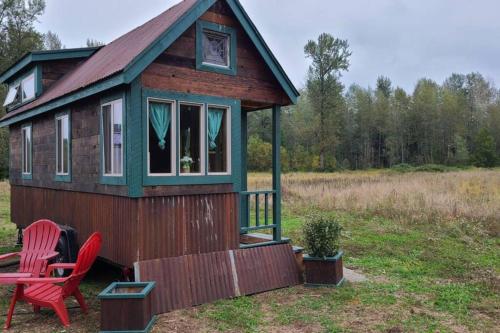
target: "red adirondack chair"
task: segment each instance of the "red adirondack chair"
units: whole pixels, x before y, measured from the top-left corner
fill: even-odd
[[[49,220],[38,220],[24,230],[23,239],[23,246],[22,251],[0,255],[0,261],[20,255],[20,266],[17,273],[0,273],[0,284],[15,284],[19,278],[38,277],[45,273],[47,265],[49,259],[53,258],[59,254],[55,250],[60,234],[60,228],[53,222]]]
[[[45,307],[52,308],[59,317],[64,326],[69,326],[69,316],[64,301],[67,297],[74,296],[78,302],[83,312],[87,313],[87,307],[83,297],[79,289],[79,284],[91,267],[97,257],[101,247],[102,241],[102,237],[100,233],[96,232],[90,236],[88,240],[83,244],[79,251],[76,263],[58,263],[49,265],[46,276],[42,278],[23,278],[18,280],[15,292],[10,305],[6,323],[5,324],[5,330],[10,327],[12,316],[17,300],[23,300],[34,305],[36,307]],[[53,270],[58,268],[68,269],[72,269],[71,275],[63,278],[54,278],[49,276]]]

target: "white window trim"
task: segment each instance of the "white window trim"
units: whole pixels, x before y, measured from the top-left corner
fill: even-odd
[[[175,100],[155,98],[147,97],[146,120],[146,132],[147,152],[146,150],[147,158],[147,173],[148,177],[169,177],[176,176],[176,169],[177,165],[176,160],[176,150],[177,128],[177,105]],[[171,135],[170,135],[171,159],[171,173],[151,173],[150,166],[149,141],[149,110],[150,102],[156,102],[160,103],[171,104],[171,114],[170,129]]]
[[[181,105],[187,105],[196,106],[200,107],[200,165],[200,172],[196,173],[182,173],[181,170],[180,160],[182,157],[180,144],[181,144],[180,137],[177,143],[179,154],[177,158],[177,165],[179,172],[179,176],[186,177],[198,176],[202,176],[206,175],[205,169],[206,149],[205,150],[206,125],[205,118],[206,120],[206,104],[202,103],[196,103],[185,101],[178,101],[179,119],[179,125],[180,127],[181,111]]]
[[[21,103],[26,103],[24,102],[30,101],[36,98],[36,79],[35,72],[32,73],[21,80],[20,88],[21,90]],[[24,91],[24,84],[29,78],[33,78],[33,96],[25,99],[23,95]]]
[[[70,133],[71,135],[70,126],[71,126],[70,121],[69,114],[63,114],[56,117],[56,175],[59,176],[69,176],[70,164],[70,148],[71,140]],[[67,154],[68,164],[68,172],[64,173],[65,172],[59,172],[58,167],[59,156],[63,149],[65,145],[61,144],[61,152],[57,149],[58,145],[58,130],[57,123],[60,119],[62,122],[64,118],[68,118],[68,128],[67,128],[69,142]],[[63,170],[64,168],[64,164],[62,164],[63,166]]]
[[[206,32],[213,34],[227,37],[226,53],[227,63],[229,65],[222,65],[204,61],[203,56],[203,40],[202,43],[202,64],[205,65],[222,68],[223,69],[230,69],[231,67],[231,38],[231,34],[229,34],[222,32],[218,32],[213,30],[207,29],[203,29],[202,31],[202,37],[204,37],[203,34]]]
[[[124,105],[123,100],[124,99],[121,98],[105,103],[101,105],[101,115],[102,131],[101,136],[103,139],[102,156],[101,154],[102,162],[102,172],[103,176],[108,177],[123,177],[124,161],[124,132],[123,134],[124,126]],[[110,123],[111,127],[111,141],[113,136],[114,130],[113,128],[114,124],[114,108],[116,103],[117,105],[120,101],[122,109],[121,111],[122,119],[121,125],[122,123],[121,140],[122,143],[121,148],[121,165],[122,173],[106,173],[105,171],[106,167],[104,143],[104,131],[103,108],[106,106],[111,105],[111,119]],[[111,155],[111,170],[114,170],[114,160]]]
[[[222,109],[226,110],[225,118],[226,116],[226,151],[227,157],[226,161],[227,165],[226,166],[227,172],[210,172],[210,168],[207,163],[207,175],[211,175],[216,176],[220,175],[221,176],[231,175],[232,173],[231,164],[232,158],[231,140],[232,134],[231,130],[232,126],[231,121],[231,115],[232,111],[230,106],[224,105],[211,104],[207,104],[207,118],[208,116],[208,110],[210,107]],[[208,160],[209,149],[207,148],[206,154]],[[208,136],[208,131],[205,135]],[[208,140],[208,137],[205,139]]]
[[[32,125],[24,125],[21,130],[22,136],[21,134],[22,142],[22,153],[21,157],[22,161],[22,175],[31,175],[32,173],[33,162],[32,153],[33,140]],[[29,129],[31,143],[30,145],[30,149],[28,152],[26,145],[26,141],[24,132]],[[25,153],[27,158],[29,153],[30,157],[30,169],[29,171],[25,171],[26,168],[25,161],[26,160],[24,155]]]

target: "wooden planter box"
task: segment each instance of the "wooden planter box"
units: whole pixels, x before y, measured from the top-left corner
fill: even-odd
[[[305,268],[305,286],[339,286],[344,282],[343,271],[343,265],[342,260],[343,252],[339,251],[337,255],[333,257],[322,258],[312,257],[305,255],[303,259]]]
[[[152,311],[151,292],[155,286],[155,282],[131,282],[127,283],[115,282],[106,288],[98,297],[101,301],[101,333],[121,332],[134,333],[146,333],[150,331],[153,325],[155,318]]]

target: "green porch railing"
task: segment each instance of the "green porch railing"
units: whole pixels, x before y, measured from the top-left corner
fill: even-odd
[[[279,237],[280,221],[275,219],[274,209],[277,207],[275,200],[277,191],[273,190],[260,190],[256,191],[247,191],[241,192],[243,207],[246,211],[242,212],[242,216],[246,221],[240,228],[241,233],[246,233],[256,231],[268,230],[272,231],[274,241],[280,241]],[[274,211],[270,214],[270,208]]]

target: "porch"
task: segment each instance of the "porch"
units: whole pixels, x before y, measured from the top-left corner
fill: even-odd
[[[288,243],[290,239],[282,237],[281,218],[281,161],[280,157],[281,137],[280,127],[281,113],[281,106],[275,104],[272,108],[272,180],[271,189],[248,189],[248,113],[260,110],[248,110],[242,109],[241,118],[241,180],[240,203],[239,217],[240,233],[240,248],[247,248],[284,243]]]

